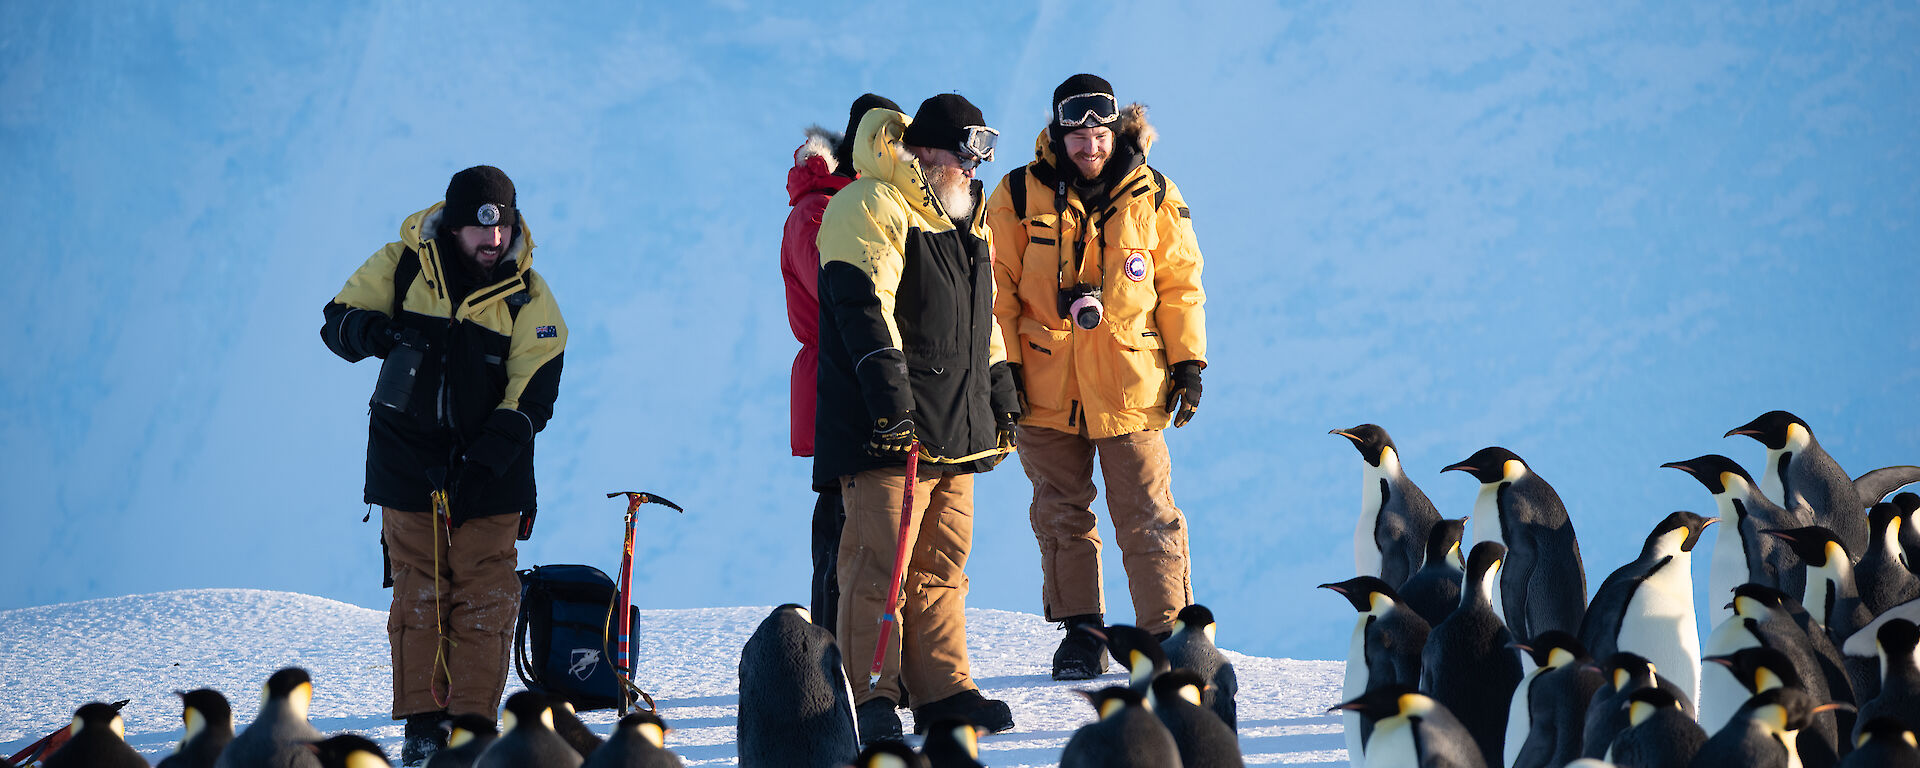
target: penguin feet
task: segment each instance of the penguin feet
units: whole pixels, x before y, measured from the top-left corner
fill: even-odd
[[[856,720],[861,743],[867,747],[883,742],[898,742],[904,739],[901,721],[896,711],[898,704],[891,699],[882,696],[860,704],[856,708]]]
[[[931,724],[948,719],[964,720],[991,733],[998,733],[1014,728],[1014,723],[1009,706],[1003,701],[985,698],[977,689],[962,692],[914,709],[915,733],[924,735]]]
[[[446,746],[448,734],[445,724],[451,721],[451,716],[445,710],[407,715],[405,722],[401,759],[402,766],[421,766],[437,752]]]
[[[1053,657],[1052,680],[1089,680],[1105,673],[1108,667],[1108,658],[1105,645],[1101,638],[1086,630],[1103,628],[1103,616],[1096,614],[1069,617],[1062,622],[1067,630],[1066,636],[1056,650]]]

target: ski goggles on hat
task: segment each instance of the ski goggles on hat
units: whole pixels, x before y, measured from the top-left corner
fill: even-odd
[[[991,162],[994,158],[994,152],[997,141],[998,131],[987,126],[968,126],[962,129],[966,132],[961,144],[955,151],[960,161],[960,167],[964,170],[972,170],[983,162]]]
[[[1056,106],[1056,124],[1063,127],[1078,128],[1104,126],[1117,120],[1118,116],[1117,101],[1111,93],[1088,93],[1073,95],[1061,100]]]

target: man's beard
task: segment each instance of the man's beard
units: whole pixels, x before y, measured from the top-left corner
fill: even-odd
[[[1099,178],[1105,169],[1105,165],[1111,160],[1111,153],[1098,156],[1096,160],[1092,155],[1088,154],[1075,155],[1073,158],[1084,179],[1092,180]],[[1091,171],[1088,170],[1087,165],[1092,165]]]
[[[974,202],[970,181],[958,167],[933,164],[924,164],[927,182],[949,217],[957,222],[967,220],[973,212]]]

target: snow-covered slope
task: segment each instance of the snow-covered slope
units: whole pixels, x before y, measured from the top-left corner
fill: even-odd
[[[361,731],[397,755],[400,727],[388,717],[390,682],[384,612],[299,594],[254,590],[185,590],[0,612],[0,751],[10,754],[69,719],[74,709],[87,701],[132,699],[124,711],[130,743],[157,761],[181,736],[176,690],[214,686],[234,701],[239,726],[251,719],[261,684],[272,671],[287,664],[308,667],[317,682],[311,717],[323,732]],[[733,765],[738,651],[769,607],[642,611],[638,678],[656,699],[672,731],[668,743],[692,765]],[[1031,614],[975,609],[968,613],[974,677],[989,695],[1008,700],[1018,725],[1014,731],[984,740],[985,762],[1000,767],[1053,765],[1072,731],[1092,719],[1091,709],[1072,691],[1093,686],[1050,681],[1046,665],[1058,636],[1050,624]],[[1341,663],[1261,658],[1229,653],[1240,672],[1241,742],[1251,764],[1345,764],[1339,720],[1323,711],[1338,700]],[[606,711],[584,714],[584,720],[605,734],[615,717]],[[1116,672],[1100,682],[1111,685],[1124,679]]]

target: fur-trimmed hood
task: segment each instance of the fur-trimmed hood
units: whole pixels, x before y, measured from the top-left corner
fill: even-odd
[[[1157,129],[1148,121],[1147,106],[1139,102],[1133,102],[1121,109],[1115,131],[1116,135],[1115,142],[1117,147],[1125,143],[1132,145],[1144,163],[1152,145],[1157,139]],[[1050,166],[1058,166],[1050,127],[1043,127],[1035,142],[1035,159]]]
[[[805,141],[794,151],[794,165],[789,172],[787,183],[791,207],[809,194],[817,192],[830,195],[847,185],[852,179],[835,174],[838,167],[833,150],[841,141],[840,135],[817,125],[807,127]]]

